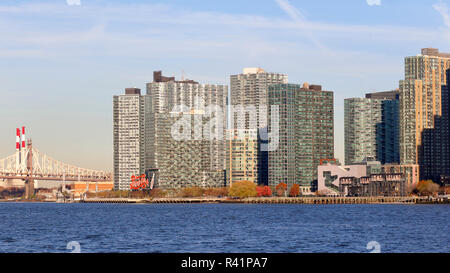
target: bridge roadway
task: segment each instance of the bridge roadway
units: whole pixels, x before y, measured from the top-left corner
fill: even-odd
[[[69,176],[64,177],[60,176],[53,177],[35,176],[30,177],[26,176],[20,176],[14,175],[10,176],[6,175],[0,175],[0,179],[11,179],[24,180],[31,179],[35,180],[56,181],[77,182],[107,182],[112,180],[109,178],[86,178],[75,176],[77,177]]]

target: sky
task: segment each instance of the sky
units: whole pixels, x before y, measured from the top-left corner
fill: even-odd
[[[261,67],[267,71],[287,74],[291,83],[321,84],[325,90],[334,91],[335,109],[335,155],[344,162],[344,98],[363,97],[365,93],[396,89],[404,73],[404,57],[419,54],[422,47],[438,48],[443,52],[450,52],[450,1],[434,0],[353,0],[344,1],[326,0],[308,1],[286,0],[229,0],[225,1],[189,0],[140,1],[108,0],[61,0],[47,1],[1,0],[0,5],[0,159],[15,152],[15,127],[26,126],[35,147],[46,154],[61,161],[86,168],[111,171],[113,154],[112,96],[123,94],[125,87],[138,87],[145,91],[145,83],[152,81],[152,71],[162,70],[164,75],[180,78],[184,71],[185,77],[204,83],[229,85],[229,75],[240,74],[244,67]]]

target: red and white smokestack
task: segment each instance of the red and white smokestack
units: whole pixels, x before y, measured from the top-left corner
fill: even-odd
[[[25,132],[25,127],[22,127],[22,138],[21,136],[22,144],[22,149],[25,149],[26,146],[25,141],[26,143]]]
[[[20,136],[20,132],[21,134],[20,128],[16,128],[16,170],[19,170],[20,162],[21,161],[20,154]]]
[[[17,128],[16,131],[16,151],[19,151],[21,147],[20,144],[20,137],[21,131],[20,133],[20,128]]]

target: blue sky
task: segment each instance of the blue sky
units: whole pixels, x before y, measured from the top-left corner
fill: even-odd
[[[112,95],[123,93],[124,88],[134,86],[145,89],[145,83],[151,81],[153,70],[162,70],[165,75],[180,77],[184,70],[186,77],[205,83],[229,84],[229,75],[240,73],[243,67],[261,67],[268,71],[287,73],[291,83],[315,83],[335,92],[335,128],[336,156],[343,162],[343,99],[350,97],[360,97],[369,92],[395,89],[403,75],[404,57],[419,54],[421,47],[435,47],[450,53],[450,1],[408,1],[398,0],[306,1],[282,0],[212,1],[190,0],[142,1],[81,0],[79,5],[68,5],[66,0],[43,1],[1,0],[0,8],[0,159],[14,152],[14,127],[26,125],[36,147],[54,158],[83,167],[112,170]],[[74,3],[78,0],[67,0]]]

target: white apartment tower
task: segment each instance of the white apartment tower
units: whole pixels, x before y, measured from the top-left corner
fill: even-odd
[[[268,107],[265,113],[260,112],[260,106],[268,106],[268,86],[276,84],[288,84],[288,76],[284,74],[272,73],[267,72],[261,68],[244,68],[242,74],[234,75],[230,75],[230,83],[231,95],[230,102],[232,107],[237,107],[241,106],[245,108],[249,106],[255,106],[256,110],[256,118],[257,128],[249,128],[250,125],[247,117],[245,123],[245,128],[232,128],[237,126],[237,120],[244,118],[243,116],[237,115],[234,120],[231,120],[232,129],[258,129],[267,127]]]
[[[139,176],[146,172],[145,139],[146,132],[145,127],[146,117],[145,113],[146,105],[149,101],[149,96],[141,95],[139,88],[127,88],[124,95],[113,96],[113,113],[114,131],[113,135],[114,151],[114,190],[129,190],[132,176]]]

